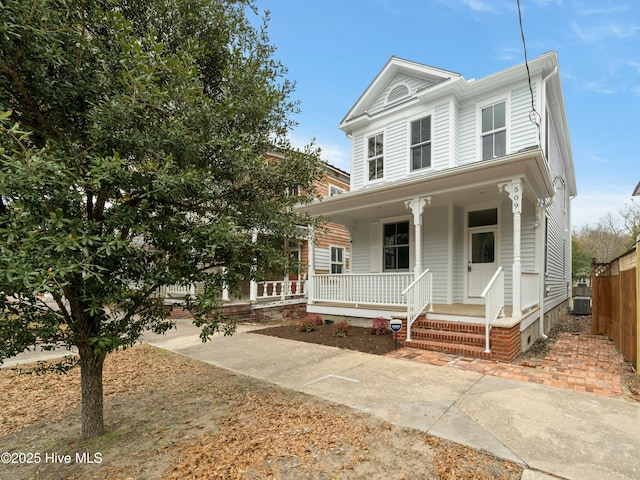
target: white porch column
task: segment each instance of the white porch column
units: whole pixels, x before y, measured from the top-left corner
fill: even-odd
[[[250,302],[254,302],[257,301],[258,293],[258,285],[254,278],[253,274],[250,283]],[[257,231],[254,230],[252,233],[252,242],[255,244],[257,241]],[[257,269],[257,265],[256,267],[257,260],[255,257],[253,260],[253,266],[252,268],[254,274]]]
[[[222,294],[222,301],[227,302],[231,301],[230,300],[229,290],[228,286],[226,282],[223,283]],[[222,270],[223,278],[226,278],[227,274],[227,267],[223,265]]]
[[[314,228],[310,226],[307,240],[308,258],[307,277],[305,290],[307,298],[307,303],[311,305],[314,301],[314,285],[313,285],[315,278],[314,279],[315,271],[315,258],[314,249],[315,235]]]
[[[430,196],[426,197],[416,197],[411,200],[405,201],[405,206],[410,209],[413,215],[415,235],[414,236],[415,240],[414,267],[414,279],[417,279],[422,273],[422,225],[423,210],[426,204],[430,204],[431,198]]]
[[[513,224],[513,258],[512,281],[512,318],[520,318],[522,314],[521,303],[521,220],[523,193],[523,186],[521,178],[515,178],[510,182],[502,184],[498,184],[500,191],[506,190],[512,202]]]

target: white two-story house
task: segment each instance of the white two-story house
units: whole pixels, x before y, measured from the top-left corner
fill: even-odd
[[[350,267],[343,274],[315,274],[314,259],[309,258],[308,312],[357,317],[403,317],[402,335],[406,345],[498,359],[512,359],[547,331],[555,316],[566,311],[571,287],[571,199],[577,195],[570,140],[556,52],[550,52],[533,60],[480,79],[467,80],[459,74],[392,56],[338,126],[351,140],[351,192],[320,200],[300,209],[346,227],[351,235]]]

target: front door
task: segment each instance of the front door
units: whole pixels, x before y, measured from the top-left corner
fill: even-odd
[[[496,260],[496,228],[480,228],[476,229],[470,229],[468,243],[469,247],[468,258],[468,297],[479,297],[495,272],[497,267]]]

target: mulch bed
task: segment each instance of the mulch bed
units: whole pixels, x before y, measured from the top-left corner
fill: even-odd
[[[278,337],[287,339],[319,344],[381,355],[390,352],[396,348],[395,335],[391,333],[387,335],[375,335],[369,334],[369,329],[363,327],[351,326],[347,336],[342,337],[334,336],[335,324],[328,324],[316,326],[314,331],[307,332],[303,331],[301,332],[298,324],[291,324],[255,330],[254,333]],[[399,342],[398,349],[403,346]]]

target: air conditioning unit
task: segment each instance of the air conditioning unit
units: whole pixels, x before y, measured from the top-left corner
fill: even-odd
[[[574,297],[573,302],[573,313],[576,315],[591,315],[591,297]]]

